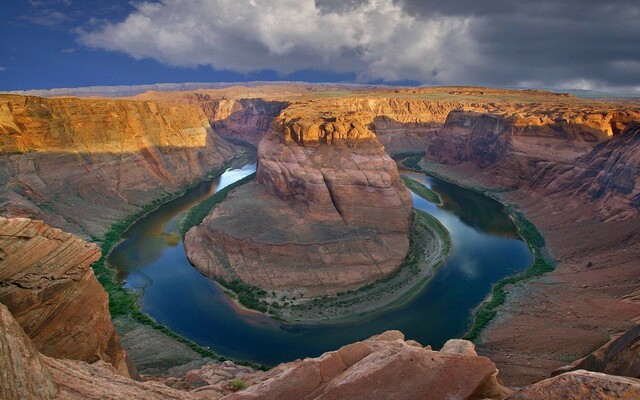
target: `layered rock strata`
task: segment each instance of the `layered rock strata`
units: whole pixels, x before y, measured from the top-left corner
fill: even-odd
[[[227,280],[238,278],[253,285],[274,290],[301,289],[306,296],[334,293],[362,285],[383,277],[394,271],[408,250],[408,232],[412,208],[411,196],[401,181],[395,164],[386,154],[373,133],[358,121],[340,117],[327,119],[311,116],[295,117],[296,110],[287,109],[277,120],[259,146],[256,182],[236,190],[197,227],[188,233],[185,242],[188,256],[194,265],[206,275]]]
[[[267,101],[259,98],[251,99],[227,99],[213,100],[207,95],[196,95],[200,105],[207,116],[214,131],[224,138],[246,142],[257,148],[258,144],[268,131],[273,121],[288,104],[282,101]]]
[[[101,361],[90,364],[81,361],[52,358],[39,353],[5,306],[0,303],[0,364],[2,368],[0,374],[0,398],[8,400],[36,399],[40,400],[57,399],[63,400],[98,399],[137,399],[141,400],[180,399],[189,400],[199,398],[188,393],[170,388],[162,384],[151,382],[142,383],[120,375],[111,365]]]
[[[206,116],[200,107],[194,105],[106,99],[86,100],[73,98],[47,99],[8,95],[1,95],[0,101],[0,214],[40,219],[71,232],[100,236],[112,223],[137,211],[145,204],[203,178],[209,173],[223,166],[234,154],[234,149],[211,130]]]
[[[517,119],[469,112],[454,112],[432,141],[426,155],[427,160],[446,165],[444,169],[432,163],[423,165],[469,185],[502,189],[498,195],[504,202],[517,204],[542,232],[557,263],[557,270],[517,288],[508,287],[507,306],[500,311],[495,321],[481,337],[480,351],[494,360],[504,373],[503,377],[508,384],[521,386],[539,380],[569,361],[587,356],[594,349],[630,329],[640,312],[637,272],[634,262],[640,254],[637,244],[640,239],[638,195],[638,124],[629,122],[635,111],[615,113],[584,120],[602,128],[599,134],[585,127],[572,131],[563,126],[548,130],[548,135],[530,135],[519,127]]]
[[[39,351],[51,357],[74,359],[89,362],[101,360],[111,364],[121,375],[128,376],[136,371],[127,362],[125,354],[112,324],[108,306],[108,297],[89,265],[99,259],[100,251],[96,245],[87,243],[67,233],[51,228],[42,222],[19,218],[7,219],[0,217],[0,302],[6,305]]]

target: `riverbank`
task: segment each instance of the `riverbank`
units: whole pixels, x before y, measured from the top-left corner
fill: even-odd
[[[435,176],[475,190],[479,190],[522,213],[534,224],[544,237],[549,259],[556,264],[555,270],[515,283],[506,283],[502,288],[501,305],[492,309],[496,312],[475,339],[479,353],[494,360],[506,385],[521,386],[549,377],[552,371],[585,356],[615,336],[630,329],[640,314],[640,275],[634,261],[640,258],[640,246],[632,245],[640,240],[640,217],[604,223],[597,219],[596,205],[562,193],[551,196],[536,192],[525,183],[505,190],[498,171],[480,169],[470,163],[443,166],[435,163],[421,161],[421,165]]]
[[[271,307],[278,310],[278,315],[285,320],[292,323],[315,324],[342,323],[364,320],[386,311],[400,307],[408,302],[423,289],[438,267],[445,261],[451,250],[451,239],[447,230],[438,220],[426,213],[419,210],[414,210],[410,234],[410,247],[407,255],[401,264],[393,274],[385,278],[369,284],[358,289],[312,299],[296,298],[282,296],[267,299]]]
[[[494,284],[492,290],[485,300],[474,310],[472,324],[463,339],[476,340],[480,334],[491,322],[497,316],[497,309],[505,303],[506,297],[505,288],[509,285],[514,285],[554,270],[555,262],[547,250],[545,240],[534,224],[528,220],[515,204],[507,204],[494,193],[504,192],[499,189],[492,190],[476,185],[471,185],[460,176],[450,173],[437,164],[427,162],[419,156],[412,156],[404,160],[402,164],[413,171],[430,174],[440,179],[482,194],[492,198],[501,203],[505,207],[505,211],[516,226],[519,235],[526,244],[534,257],[534,261],[530,267],[519,274],[502,279]],[[427,191],[426,195],[432,197]]]
[[[125,289],[122,282],[118,280],[115,269],[106,264],[111,252],[122,240],[123,236],[129,228],[142,218],[156,210],[161,206],[183,195],[186,191],[223,174],[227,169],[237,167],[245,164],[251,160],[252,156],[250,152],[243,152],[219,169],[212,171],[201,179],[175,192],[170,193],[147,204],[138,211],[120,222],[113,224],[101,240],[96,240],[102,249],[102,256],[92,267],[96,276],[109,295],[109,307],[112,318],[126,350],[135,362],[144,359],[152,367],[148,369],[142,368],[140,372],[145,373],[164,374],[172,368],[176,368],[185,363],[191,366],[213,361],[224,361],[228,359],[179,335],[140,311],[139,299],[140,293]],[[154,340],[147,340],[141,344],[138,339],[140,329],[147,332],[147,338],[154,336]],[[159,353],[156,347],[148,345],[152,343],[163,343],[163,348],[172,348],[170,352]],[[262,366],[253,363],[239,361],[238,364],[247,365],[259,368]]]

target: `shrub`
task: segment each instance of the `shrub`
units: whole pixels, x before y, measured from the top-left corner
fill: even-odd
[[[234,391],[238,391],[246,388],[247,386],[246,382],[242,379],[237,378],[232,380],[229,383],[230,388]]]

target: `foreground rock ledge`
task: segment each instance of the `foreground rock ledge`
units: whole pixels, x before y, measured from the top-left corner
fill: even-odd
[[[93,362],[97,360],[103,360],[113,365],[121,375],[128,376],[135,370],[127,365],[127,359],[111,321],[107,294],[89,266],[100,258],[100,249],[94,244],[90,244],[58,229],[51,228],[43,222],[20,218],[8,219],[0,217],[0,302],[6,305],[29,336],[38,350],[48,356]]]

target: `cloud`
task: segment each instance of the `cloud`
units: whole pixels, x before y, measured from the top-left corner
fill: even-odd
[[[60,25],[67,22],[73,20],[68,15],[62,12],[51,9],[45,8],[47,9],[39,9],[31,14],[22,16],[21,18],[30,22],[38,25],[51,27],[55,26]]]
[[[123,21],[104,23],[77,31],[81,43],[90,47],[126,53],[137,59],[150,58],[171,66],[189,67],[208,65],[215,69],[248,72],[270,69],[285,75],[302,70],[319,70],[340,73],[355,73],[359,81],[376,80],[390,81],[414,80],[429,84],[464,84],[510,86],[532,83],[553,88],[566,83],[589,88],[631,88],[640,84],[640,23],[640,4],[635,0],[562,0],[542,0],[535,2],[528,0],[464,0],[453,2],[425,0],[165,0],[161,3],[151,2],[134,3],[135,8]]]
[[[136,58],[152,58],[169,65],[178,66],[210,65],[214,68],[245,72],[272,69],[282,74],[308,69],[356,73],[361,80],[374,79],[394,80],[405,79],[428,80],[439,74],[446,74],[448,61],[445,47],[455,46],[459,51],[466,45],[463,34],[467,23],[464,18],[452,17],[416,19],[390,0],[372,0],[353,4],[338,11],[321,7],[312,0],[195,0],[191,2],[169,0],[162,3],[141,3],[136,5],[136,10],[120,23],[109,23],[89,32],[80,31],[80,42],[88,46],[127,53]]]
[[[7,68],[0,66],[0,72],[5,71]]]

